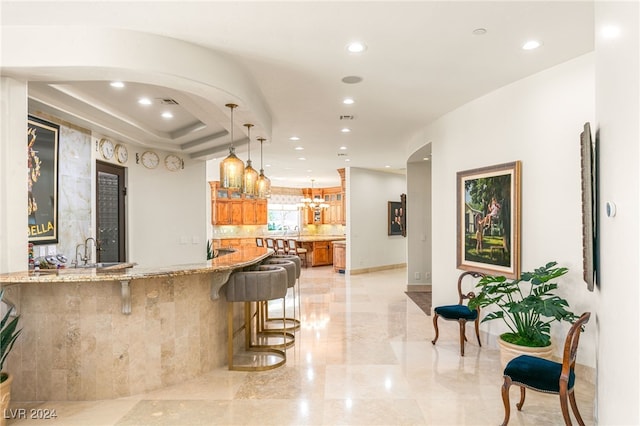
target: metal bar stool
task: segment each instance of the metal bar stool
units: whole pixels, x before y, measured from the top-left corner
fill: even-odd
[[[300,257],[296,255],[292,254],[280,255],[276,254],[269,257],[269,259],[283,259],[291,261],[296,265],[296,273],[298,294],[297,301],[298,310],[298,314],[297,318],[299,319],[301,315],[301,264],[302,262]],[[294,288],[294,293],[295,291],[295,286]],[[294,294],[294,299],[295,297],[295,292]]]
[[[274,328],[270,326],[273,323],[282,324],[283,319],[285,322],[285,331],[295,331],[300,329],[299,308],[296,315],[296,299],[299,306],[299,285],[298,288],[298,298],[295,290],[297,280],[299,275],[300,266],[293,261],[293,256],[283,255],[276,255],[263,260],[262,265],[273,265],[286,268],[288,276],[288,288],[292,288],[293,302],[293,317],[287,317],[286,312],[286,302],[282,317],[273,318],[269,317],[268,308],[268,303],[265,303],[265,307],[261,321],[262,326],[259,330],[266,332],[278,331],[279,332],[283,331],[280,327]]]
[[[285,301],[289,280],[287,271],[283,268],[275,265],[262,265],[259,270],[234,272],[230,276],[228,281],[225,285],[225,292],[228,304],[227,314],[228,328],[228,362],[229,370],[250,371],[264,371],[279,367],[286,362],[286,352],[284,348],[287,340],[286,332],[282,331],[283,349],[276,348],[272,345],[262,345],[253,342],[253,316],[251,307],[254,302],[258,304],[271,300],[283,299],[283,312],[285,308]],[[234,349],[233,345],[234,335],[244,329],[245,333],[245,353],[237,357],[247,356],[248,361],[244,363],[234,363]],[[238,330],[234,330],[234,302],[244,302],[244,323]],[[283,328],[287,326],[284,319]]]

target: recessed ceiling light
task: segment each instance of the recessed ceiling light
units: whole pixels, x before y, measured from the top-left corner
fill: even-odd
[[[363,43],[358,41],[354,41],[354,42],[349,43],[346,48],[351,53],[360,53],[364,52],[367,48],[367,46]]]
[[[304,147],[300,146],[296,146],[294,149],[299,151],[304,150]]]
[[[349,162],[352,160],[348,159],[345,159],[345,162]]]
[[[342,128],[341,131],[343,133],[347,133],[351,132],[351,129],[347,128]]]
[[[292,141],[297,141],[301,139],[297,136],[292,136],[288,139]]]
[[[271,164],[265,164],[265,167],[271,167]]]
[[[354,103],[355,102],[354,99],[350,98],[346,98],[344,99],[343,100],[343,104],[348,105],[350,105]]]
[[[429,157],[424,157],[423,160],[425,161],[429,161]]]
[[[392,166],[388,165],[383,166],[386,168],[390,168]]]
[[[346,76],[342,78],[341,81],[346,84],[355,84],[359,83],[363,81],[363,78],[359,76]]]
[[[173,118],[173,114],[170,112],[166,111],[161,114],[161,115],[163,118],[168,119]]]
[[[138,101],[139,104],[144,105],[151,105],[152,103],[152,101],[148,98],[140,98]]]
[[[123,82],[119,81],[114,81],[110,83],[110,86],[116,88],[124,88],[125,86],[125,84]]]
[[[536,40],[530,40],[523,44],[522,49],[525,50],[532,50],[540,47],[542,43]]]
[[[298,157],[298,160],[304,161],[307,159],[304,157]]]
[[[343,150],[347,150],[347,147],[346,146],[342,146],[338,149]]]
[[[484,28],[477,28],[472,31],[473,36],[474,35],[483,35],[487,33],[487,30]]]
[[[613,25],[607,25],[603,27],[601,31],[601,35],[606,39],[613,39],[619,37],[621,33],[621,31],[620,27]]]

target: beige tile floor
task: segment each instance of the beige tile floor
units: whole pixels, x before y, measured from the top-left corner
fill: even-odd
[[[231,372],[223,367],[189,382],[145,394],[108,401],[26,403],[14,402],[11,406],[56,410],[56,420],[10,419],[7,425],[79,425],[391,425],[496,425],[501,423],[504,411],[499,391],[502,381],[497,351],[486,347],[479,348],[474,339],[467,344],[465,358],[459,357],[458,326],[444,322],[437,346],[431,344],[433,333],[432,318],[425,315],[404,293],[406,286],[406,270],[400,269],[346,277],[327,267],[304,269],[302,277],[302,326],[296,337],[296,345],[288,351],[287,364],[279,369],[259,373]],[[563,425],[557,396],[528,392],[523,412],[512,409],[510,425]],[[577,381],[576,394],[583,418],[587,424],[593,424],[594,386],[584,381]],[[512,388],[512,406],[518,395],[518,388]]]

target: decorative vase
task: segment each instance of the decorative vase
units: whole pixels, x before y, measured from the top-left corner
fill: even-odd
[[[6,426],[6,414],[8,411],[11,395],[11,385],[13,380],[13,376],[7,373],[2,372],[1,375],[3,376],[7,376],[6,380],[0,383],[0,426]]]
[[[498,341],[500,352],[500,359],[503,370],[509,361],[520,355],[527,355],[534,356],[550,360],[552,360],[554,351],[553,344],[543,347],[535,347],[521,346],[504,341],[500,335]]]

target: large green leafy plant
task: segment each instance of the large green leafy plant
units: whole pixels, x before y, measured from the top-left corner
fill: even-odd
[[[576,315],[568,310],[569,305],[566,300],[554,294],[559,285],[551,281],[567,273],[569,269],[562,267],[557,267],[557,262],[550,262],[532,272],[523,272],[520,278],[515,280],[508,280],[503,276],[485,276],[478,282],[477,287],[481,289],[480,293],[469,302],[470,309],[494,306],[498,309],[483,317],[482,322],[501,319],[511,331],[501,335],[502,339],[513,344],[532,347],[543,347],[551,344],[550,335],[550,324],[555,321],[566,321],[572,323],[577,319]]]
[[[19,315],[10,320],[11,309],[8,309],[0,323],[0,372],[3,372],[4,364],[6,358],[10,352],[17,338],[20,334],[22,330],[16,330],[18,323]],[[0,373],[0,383],[5,381],[8,376],[6,373]],[[4,294],[4,288],[0,292],[0,301],[2,301]]]

